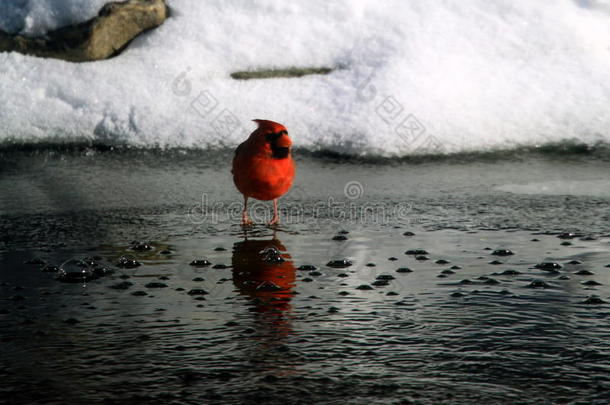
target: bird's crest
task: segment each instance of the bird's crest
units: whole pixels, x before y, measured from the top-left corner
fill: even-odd
[[[286,131],[286,128],[282,124],[272,121],[268,120],[256,119],[255,119],[251,121],[253,121],[257,123],[259,128],[271,130],[273,132],[278,132],[282,130]]]

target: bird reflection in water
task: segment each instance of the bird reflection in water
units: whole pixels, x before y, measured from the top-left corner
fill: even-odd
[[[291,311],[291,299],[294,293],[295,279],[295,269],[293,262],[284,245],[274,235],[272,239],[260,240],[250,240],[246,238],[234,244],[232,257],[233,275],[233,281],[240,294],[250,298],[253,304],[252,311],[261,315],[262,319],[271,323],[276,332],[290,333],[289,315]]]

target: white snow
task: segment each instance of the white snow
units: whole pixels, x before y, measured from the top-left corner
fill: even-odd
[[[77,23],[87,20],[96,16],[102,7],[109,0],[2,0],[0,3],[0,29],[12,33],[16,33],[28,36],[34,36],[43,35],[48,31],[56,29],[66,25]]]
[[[450,152],[484,150],[574,140],[591,144],[610,141],[610,2],[606,0],[481,0],[395,1],[341,0],[333,1],[239,0],[169,0],[173,15],[164,25],[136,39],[121,56],[106,61],[79,64],[0,52],[0,142],[64,142],[86,140],[150,147],[213,147],[238,144],[255,127],[252,118],[273,119],[286,125],[296,146],[363,154],[400,155],[425,152]],[[0,29],[33,35],[94,16],[104,2],[69,0],[0,1]],[[314,75],[296,79],[234,80],[229,75],[233,71],[296,66],[342,67],[328,75]]]

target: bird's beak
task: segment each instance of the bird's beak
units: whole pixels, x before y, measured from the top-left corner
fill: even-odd
[[[292,144],[292,142],[289,136],[287,135],[282,135],[275,143],[276,146],[278,147],[285,148],[289,148]]]

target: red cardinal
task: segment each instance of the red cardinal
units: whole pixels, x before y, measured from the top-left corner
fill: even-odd
[[[279,223],[278,206],[278,198],[287,192],[291,187],[295,173],[295,164],[290,151],[292,143],[285,127],[281,124],[272,121],[255,119],[258,127],[245,142],[241,143],[236,149],[232,168],[233,179],[237,188],[244,196],[244,210],[242,214],[241,225],[249,225],[253,223],[250,219],[247,212],[247,202],[250,197],[260,200],[273,200],[274,206],[274,214],[269,224],[274,225]]]

